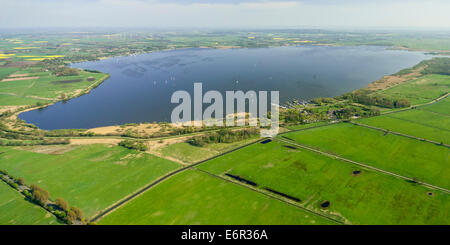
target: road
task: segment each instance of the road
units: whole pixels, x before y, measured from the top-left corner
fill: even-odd
[[[428,106],[436,103],[446,98],[450,95],[450,93],[446,93],[446,94],[438,98],[433,100],[433,101],[427,103],[415,105],[413,105],[407,108],[390,111],[382,113],[380,114],[383,115],[395,113],[397,113],[401,112],[406,111],[420,107]]]

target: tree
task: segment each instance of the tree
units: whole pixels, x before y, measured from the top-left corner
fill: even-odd
[[[145,143],[137,141],[131,140],[124,140],[120,142],[119,143],[118,145],[129,149],[141,151],[145,151],[148,150],[148,146]]]
[[[23,178],[19,178],[17,181],[18,184],[21,185],[25,185],[25,180]]]
[[[75,212],[71,210],[67,213],[67,221],[68,219],[69,223],[73,223],[73,220],[74,222],[77,218],[77,216]]]
[[[70,209],[69,213],[72,212],[74,213],[76,218],[80,220],[82,220],[84,218],[84,214],[82,210],[74,206]]]
[[[57,206],[61,209],[65,211],[67,211],[69,207],[68,202],[66,201],[62,198],[57,198],[55,201],[56,206]]]
[[[32,184],[31,187],[32,192],[32,196],[33,200],[34,200],[42,205],[46,205],[45,204],[48,200],[49,196],[49,192],[45,190],[34,184]]]
[[[404,99],[401,99],[397,101],[396,100],[395,104],[397,108],[408,107],[410,106],[410,102],[408,100]]]
[[[42,205],[46,205],[44,204],[48,201],[49,193],[47,191],[43,190],[35,190],[37,191],[33,191],[33,199],[38,202]]]

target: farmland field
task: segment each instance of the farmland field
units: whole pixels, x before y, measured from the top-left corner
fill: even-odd
[[[193,225],[206,224],[279,224],[334,224],[329,220],[257,193],[242,187],[194,170],[188,170],[161,183],[153,188],[102,219],[98,224],[189,224]]]
[[[2,181],[0,181],[0,224],[5,225],[41,225],[58,224],[58,222],[54,216],[46,211],[42,208],[24,199],[24,196],[19,193]]]
[[[0,71],[0,80],[1,80],[6,77],[15,72],[16,71],[20,70],[20,68],[13,67],[9,67],[7,68],[1,68]]]
[[[322,126],[327,124],[330,122],[326,122],[326,121],[324,122],[317,122],[313,123],[303,124],[288,126],[287,128],[290,130],[300,130],[315,127]]]
[[[450,98],[446,98],[446,99],[432,105],[428,106],[421,107],[419,108],[420,110],[429,111],[442,114],[445,115],[450,116]]]
[[[373,126],[414,136],[438,142],[442,142],[446,144],[450,144],[450,116],[442,115],[425,110],[408,110],[408,111],[390,114],[381,116],[362,119],[357,121],[357,122]],[[429,108],[434,108],[430,106]]]
[[[450,188],[450,161],[449,159],[450,149],[429,143],[390,134],[384,135],[384,132],[350,124],[342,123],[303,131],[301,131],[285,134],[284,136],[291,138],[302,144],[314,147],[323,151],[336,154],[343,157],[412,178],[445,188]]]
[[[168,145],[157,150],[160,153],[165,156],[171,157],[182,161],[188,163],[192,163],[203,160],[233,149],[243,145],[248,144],[258,139],[259,138],[254,138],[232,143],[217,143],[209,144],[203,147],[195,146],[185,142],[172,144]]]
[[[0,93],[0,105],[5,106],[24,105],[32,105],[38,103],[38,102],[43,103],[47,103],[50,101],[34,98],[32,98],[20,96],[15,95],[3,94]]]
[[[52,199],[59,197],[66,199],[69,203],[82,209],[88,217],[105,208],[122,198],[151,182],[158,177],[178,167],[176,163],[147,154],[115,146],[95,145],[88,145],[75,148],[61,154],[45,154],[9,148],[0,148],[4,153],[0,155],[0,169],[7,170],[12,176],[24,178],[27,183],[36,184],[49,191]]]
[[[450,213],[446,211],[449,207],[449,196],[445,193],[430,190],[422,186],[412,184],[397,178],[369,170],[302,149],[290,149],[287,144],[274,141],[266,144],[256,144],[199,165],[198,168],[219,175],[229,173],[257,183],[261,189],[266,187],[299,199],[304,207],[317,212],[321,212],[334,218],[350,224],[447,224]],[[330,206],[326,209],[321,209],[320,204],[325,201],[330,201]],[[433,196],[426,195],[429,191],[433,191]],[[352,171],[360,171],[357,175]]]
[[[59,77],[54,75],[49,72],[37,72],[29,73],[25,70],[20,72],[20,74],[26,74],[25,78],[31,78],[24,80],[14,80],[15,78],[6,78],[12,80],[4,81],[6,80],[0,81],[0,105],[21,105],[34,104],[37,102],[50,102],[64,98],[67,98],[97,82],[101,79],[105,79],[107,75],[100,73],[93,73],[84,71],[80,71],[80,74],[75,76],[65,76]],[[88,78],[93,80],[88,82]]]
[[[406,99],[413,105],[421,104],[429,102],[441,96],[450,91],[450,76],[444,75],[433,74],[431,75],[426,75],[418,78],[379,92],[376,92],[388,98],[397,99]]]

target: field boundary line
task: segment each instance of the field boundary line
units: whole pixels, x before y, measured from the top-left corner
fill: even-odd
[[[58,222],[62,222],[62,224],[67,225],[67,223],[52,212],[51,212],[47,209],[44,207],[40,205],[27,200],[27,196],[24,194],[23,190],[21,191],[11,186],[7,181],[2,178],[0,178],[1,181],[10,188],[11,188],[20,195],[24,197],[24,201],[28,202],[35,207],[37,206],[45,211],[45,212],[50,214],[54,216],[57,221]],[[3,177],[10,178],[9,176],[4,174],[1,174]],[[30,189],[26,189],[24,190],[28,190]],[[50,201],[49,199],[48,201]]]
[[[362,163],[345,158],[329,153],[324,152],[298,143],[296,143],[282,139],[278,138],[274,140],[276,140],[285,143],[297,146],[304,149],[320,154],[327,156],[331,158],[343,161],[349,163],[357,165],[368,169],[388,175],[389,175],[412,182],[434,189],[437,189],[447,193],[448,194],[450,194],[450,190],[424,182],[415,180],[411,178],[398,174],[378,168]]]
[[[100,211],[96,214],[94,216],[90,221],[91,222],[96,222],[108,214],[114,211],[135,198],[139,196],[154,186],[168,178],[176,174],[185,170],[190,167],[184,167],[177,169],[168,173],[168,174],[164,175],[156,180],[147,185],[128,195],[118,201],[105,209],[104,209]]]
[[[390,130],[376,127],[360,123],[354,122],[348,122],[351,124],[358,126],[364,127],[375,130],[389,133],[395,135],[405,137],[412,139],[418,140],[422,142],[425,142],[434,144],[440,146],[444,146],[448,148],[450,148],[450,145],[430,140],[423,138],[421,138],[414,136]]]
[[[444,131],[450,131],[450,130],[443,128],[441,128],[434,126],[423,123],[418,122],[413,120],[411,120],[404,118],[397,117],[390,115],[382,115],[388,118],[394,119],[398,120],[415,124],[422,126],[439,130]],[[416,109],[416,111],[420,111],[424,113],[431,113],[429,112],[424,110],[418,109]]]
[[[450,115],[434,111],[429,110],[425,108],[417,108],[418,110],[423,111],[430,113],[435,114],[446,117],[450,117]]]
[[[212,177],[220,179],[233,184],[238,185],[255,192],[261,194],[262,194],[268,197],[282,202],[286,204],[290,205],[308,212],[314,215],[316,215],[327,219],[337,223],[340,224],[345,224],[345,222],[340,221],[328,216],[324,214],[318,213],[312,210],[306,208],[302,206],[289,201],[284,200],[283,198],[272,195],[262,191],[256,188],[253,188],[249,186],[231,180],[223,177],[219,175],[214,174],[204,170],[196,168],[193,168],[193,170],[201,172],[206,174]]]
[[[288,134],[289,133],[303,131],[307,130],[312,129],[328,126],[341,123],[343,122],[341,120],[337,120],[333,122],[330,122],[320,125],[304,128],[301,129],[289,130],[287,127],[288,131],[277,134],[278,135]],[[308,125],[306,124],[305,124],[303,125]]]
[[[194,169],[193,167],[205,162],[222,156],[238,150],[246,147],[260,142],[266,138],[262,138],[257,140],[230,150],[217,155],[197,162],[184,167],[179,168],[164,175],[132,193],[128,195],[106,208],[100,211],[93,215],[93,218],[90,219],[90,222],[96,222],[100,220],[107,215],[112,212],[139,196],[158,184],[171,177],[186,170],[190,169]]]

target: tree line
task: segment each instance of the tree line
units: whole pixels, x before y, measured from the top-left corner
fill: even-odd
[[[411,106],[411,104],[408,100],[404,99],[392,99],[388,98],[378,95],[369,95],[365,92],[359,90],[345,95],[344,96],[350,99],[355,102],[366,105],[379,106],[379,107],[392,108],[402,108]]]
[[[146,151],[148,150],[148,146],[144,143],[139,141],[133,140],[124,140],[120,142],[119,141],[118,145],[126,148],[129,149],[140,151]]]
[[[250,128],[238,130],[234,130],[227,128],[220,129],[221,130],[204,135],[200,136],[195,136],[189,139],[187,142],[192,145],[197,146],[204,146],[208,144],[215,143],[230,143],[239,141],[251,138],[259,135],[259,129],[255,128]]]
[[[17,190],[23,194],[27,200],[41,206],[53,214],[61,220],[69,224],[73,224],[77,222],[84,224],[86,223],[84,216],[84,212],[82,210],[75,206],[70,207],[67,201],[60,197],[53,202],[49,199],[51,194],[46,190],[36,184],[32,184],[28,187],[25,182],[24,178],[16,178],[12,176],[5,170],[0,170],[0,178],[4,181],[9,185]]]

